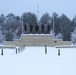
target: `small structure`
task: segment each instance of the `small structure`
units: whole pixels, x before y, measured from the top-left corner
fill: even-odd
[[[52,47],[59,45],[71,45],[72,44],[71,41],[64,41],[61,39],[54,39],[52,32],[50,35],[50,31],[52,31],[51,28],[51,27],[48,23],[48,25],[43,24],[41,25],[36,25],[38,24],[34,25],[30,24],[25,24],[23,29],[24,33],[22,34],[21,35],[20,39],[16,39],[12,41],[6,41],[5,40],[4,45],[10,45],[21,46],[25,46],[23,45],[28,46],[45,46],[46,45]]]

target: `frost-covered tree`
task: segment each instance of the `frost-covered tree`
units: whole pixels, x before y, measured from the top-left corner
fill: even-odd
[[[47,24],[45,25],[49,24],[49,23],[51,20],[51,16],[47,13],[43,14],[43,15],[40,20],[40,24],[42,25],[43,24]]]
[[[4,26],[4,22],[6,19],[6,18],[3,13],[2,15],[1,13],[0,18],[0,41],[3,41],[4,40],[4,36],[3,31],[5,30]]]
[[[71,37],[72,36],[74,37],[75,35],[73,36],[73,33],[74,35],[75,29],[73,28],[76,28],[76,16],[74,17],[72,21],[65,15],[63,14],[60,16],[58,16],[58,14],[54,12],[53,15],[53,16],[52,18],[48,13],[42,14],[44,15],[40,18],[39,25],[38,22],[37,18],[35,14],[30,12],[25,12],[21,17],[17,16],[16,16],[12,13],[6,15],[8,16],[4,16],[4,14],[1,14],[0,17],[0,29],[2,36],[2,37],[6,39],[7,38],[11,38],[7,40],[11,40],[12,37],[12,39],[16,39],[20,38],[20,36],[22,32],[22,22],[23,20],[23,24],[25,32],[26,33],[31,33],[29,32],[33,33],[37,33],[42,34],[40,33],[45,33],[47,34],[51,32],[52,34],[51,30],[53,29],[53,18],[54,16],[54,30],[56,38],[60,39],[62,38],[64,39],[62,40],[69,41]],[[72,32],[73,32],[72,34],[71,36],[71,33]],[[10,36],[7,36],[8,35]],[[63,37],[62,36],[63,34]]]
[[[41,29],[42,29],[41,31],[42,31],[43,34],[43,29],[42,28],[43,28],[43,25],[44,25],[44,33],[50,33],[50,31],[48,32],[48,23],[50,25],[49,27],[51,27],[51,23],[50,22],[51,22],[51,16],[48,13],[43,14],[43,16],[41,18],[39,22],[41,26],[42,27]],[[50,29],[49,29],[50,30]]]
[[[36,24],[37,22],[37,18],[35,14],[30,12],[27,12],[23,14],[23,24],[27,24],[25,23],[32,24]]]
[[[4,14],[1,14],[0,19],[0,23],[3,23],[5,19],[5,18]]]
[[[24,28],[26,24],[28,25],[27,28],[28,31],[26,32],[29,33],[29,28],[31,31],[30,26],[30,25],[34,27],[33,28],[32,31],[33,29],[32,33],[35,33],[35,26],[37,23],[37,18],[35,14],[30,12],[27,12],[22,15],[23,23]]]
[[[5,40],[8,41],[13,41],[13,33],[10,31],[8,31],[5,36]]]
[[[62,14],[60,17],[60,28],[61,32],[63,35],[63,40],[66,41],[70,41],[71,39],[70,40],[71,36],[71,30],[72,28],[71,21],[66,15]]]
[[[76,27],[76,14],[75,16],[71,22],[72,27],[70,28],[72,28],[72,32],[73,32],[75,27]]]
[[[14,14],[12,13],[11,13],[7,15],[6,18],[6,25],[8,26],[6,26],[8,30],[12,29],[13,32],[17,27],[17,21]]]
[[[6,20],[4,22],[4,29],[3,33],[5,34],[5,40],[7,37],[8,39],[10,35],[11,37],[11,34],[13,34],[12,37],[14,39],[18,39],[20,37],[22,29],[21,26],[21,20],[19,16],[16,16],[12,13],[11,13],[6,16]],[[6,35],[10,34],[9,35],[9,36]],[[8,40],[10,40],[9,38]]]

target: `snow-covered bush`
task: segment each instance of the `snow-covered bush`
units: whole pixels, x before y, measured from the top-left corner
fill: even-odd
[[[72,43],[76,43],[76,29],[75,27],[74,32],[71,33],[71,39]]]
[[[56,36],[56,39],[63,39],[63,35],[60,33],[59,32]]]

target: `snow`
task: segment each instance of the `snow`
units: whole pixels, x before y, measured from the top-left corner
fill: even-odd
[[[43,35],[47,36],[45,35],[49,36],[50,35],[51,36],[53,34],[45,34],[47,35],[40,33],[42,34],[33,34],[29,33],[31,34],[20,34],[22,35],[26,36],[24,35],[30,36],[28,35],[32,36],[36,35],[37,36],[41,35],[39,36]]]
[[[1,54],[0,57],[0,75],[76,75],[76,59],[75,61],[76,53],[76,48],[60,48],[60,56],[58,56],[58,48],[52,47],[47,47],[47,54],[45,54],[45,47],[26,47],[24,48],[26,49],[21,52],[17,54],[14,52],[16,52],[15,49],[4,49],[4,53],[3,57]],[[1,52],[1,48],[0,50]]]

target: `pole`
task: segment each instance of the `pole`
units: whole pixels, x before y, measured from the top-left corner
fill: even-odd
[[[39,26],[39,5],[37,5],[37,12],[38,24]]]
[[[16,49],[16,55],[17,53],[17,47]]]
[[[45,54],[47,54],[47,46],[45,44]]]
[[[54,29],[55,31],[54,27],[55,29],[54,22],[54,12],[53,15],[53,38],[54,36]]]
[[[60,49],[58,49],[58,56],[60,56]]]
[[[1,55],[3,55],[3,48],[1,51]]]
[[[23,13],[22,15],[22,35],[23,33]]]

